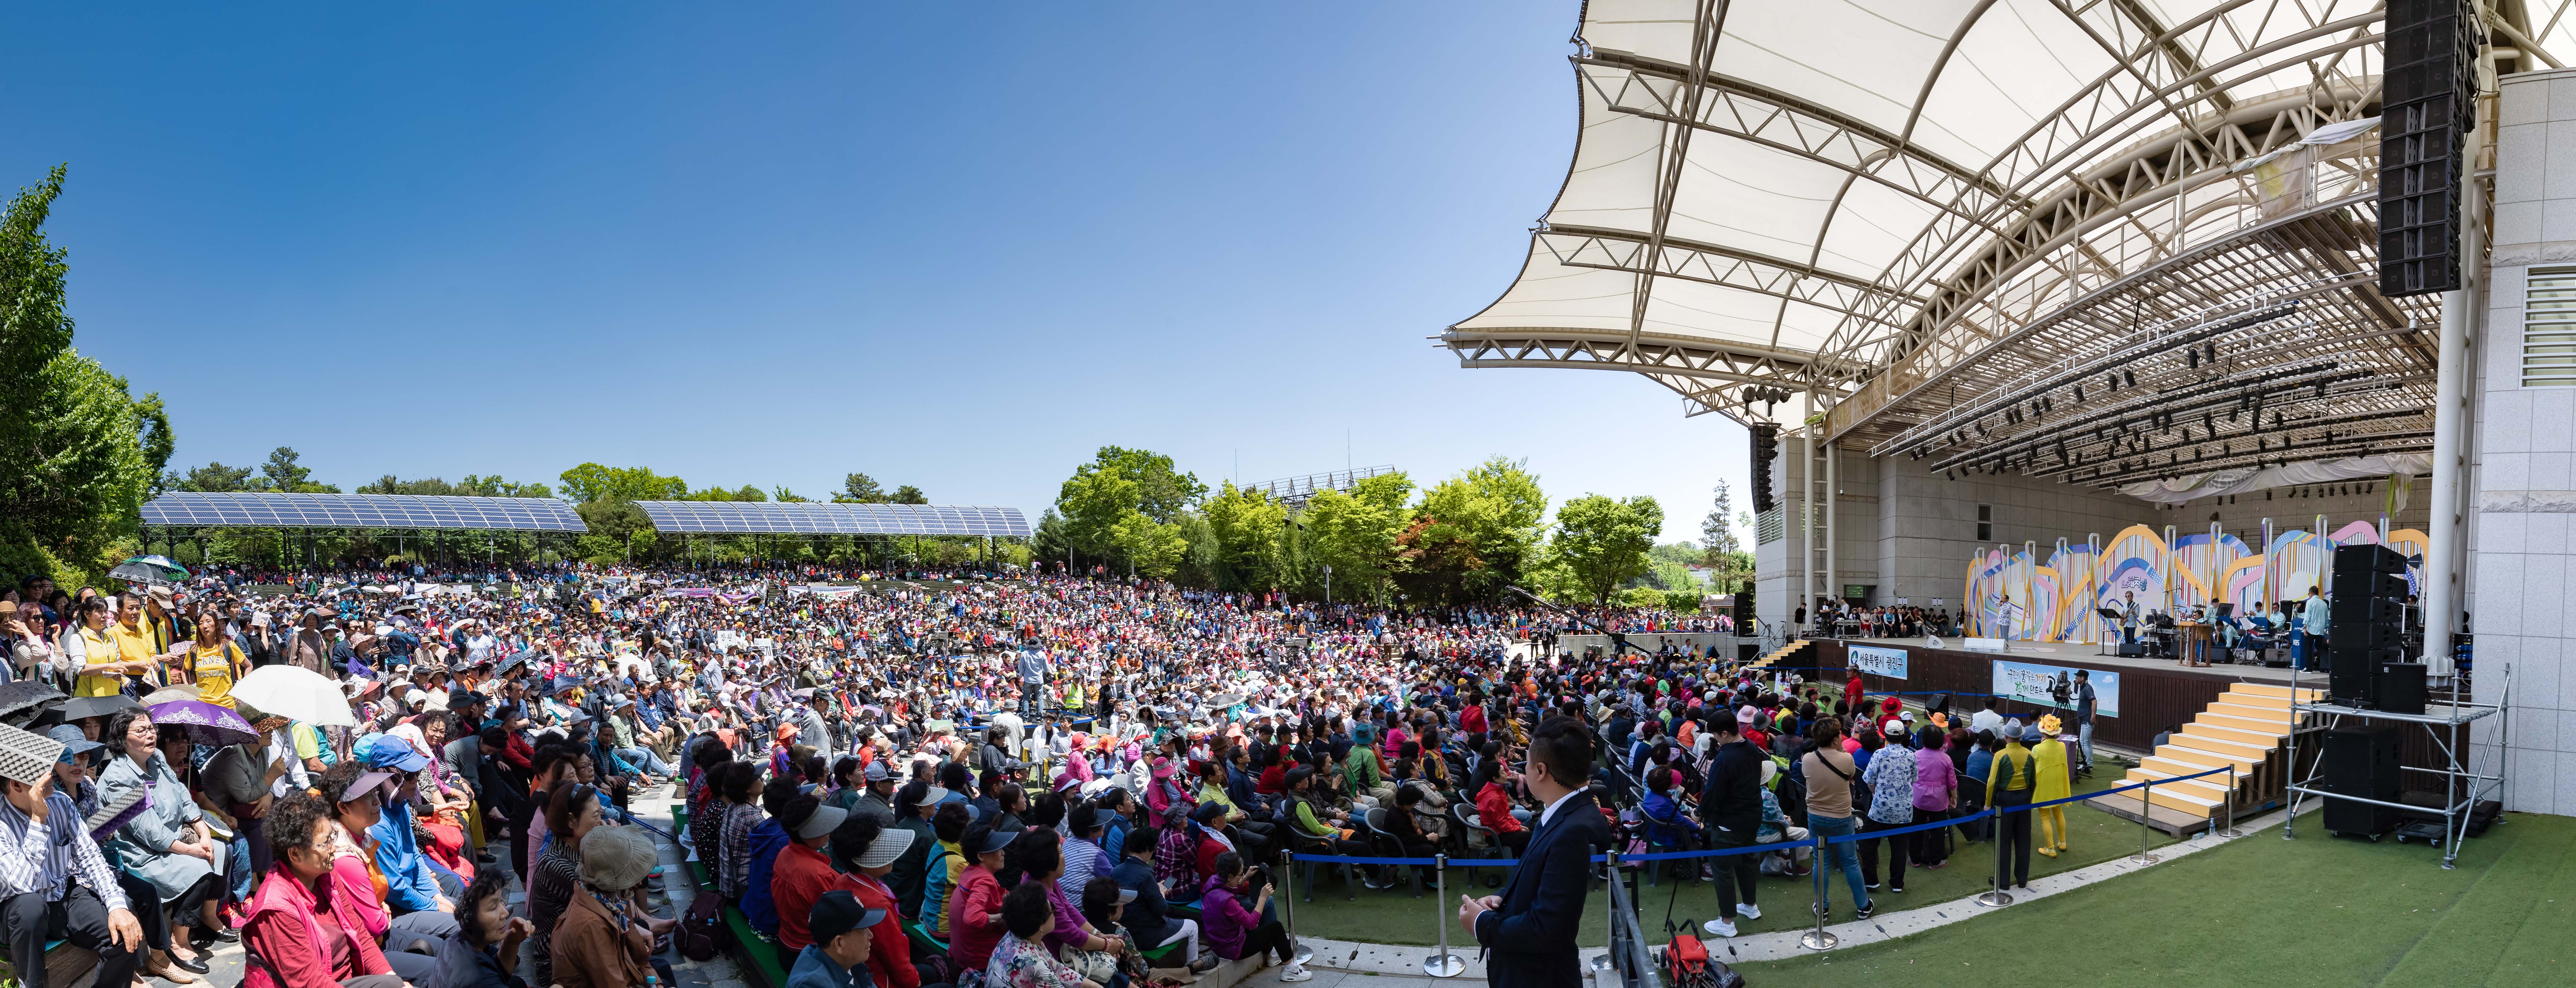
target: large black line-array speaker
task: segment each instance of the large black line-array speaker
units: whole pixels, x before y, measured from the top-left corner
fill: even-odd
[[[2387,666],[2405,660],[2400,646],[2405,584],[2401,576],[2406,563],[2405,556],[2384,546],[2356,544],[2336,547],[2333,557],[2327,636],[2328,694],[2333,703],[2359,708],[2381,707],[2385,701],[2380,689]]]
[[[1756,627],[1754,589],[1748,584],[1735,592],[1733,599],[1732,619],[1739,635],[1751,634]]]
[[[1754,512],[1758,514],[1770,511],[1777,505],[1772,493],[1773,477],[1771,465],[1778,453],[1780,427],[1775,423],[1762,422],[1750,425],[1751,485],[1751,499]]]
[[[2477,28],[2464,0],[2390,0],[2386,7],[2379,203],[2380,290],[2387,297],[2445,292],[2462,287],[2458,250],[2461,209],[2458,193],[2464,166],[2464,137],[2473,124]]]
[[[2333,729],[2325,733],[2321,759],[2325,788],[2330,794],[2354,796],[2395,804],[2401,795],[2398,728],[2392,726]],[[2324,808],[2324,827],[2337,834],[2377,835],[2395,829],[2399,812],[2393,808],[2352,802],[2328,795]]]

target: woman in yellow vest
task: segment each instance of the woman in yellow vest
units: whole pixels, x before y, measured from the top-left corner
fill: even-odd
[[[121,692],[125,674],[138,668],[126,658],[112,615],[115,605],[110,597],[96,597],[81,602],[79,623],[74,630],[64,636],[64,651],[76,676],[73,693],[75,697],[113,696]],[[148,663],[151,656],[147,651],[139,660]]]
[[[197,634],[187,653],[187,669],[200,694],[201,701],[230,708],[236,705],[228,693],[236,680],[247,673],[249,664],[245,656],[223,631],[226,625],[217,605],[209,602],[199,606],[195,627]]]
[[[2037,772],[2034,801],[2039,803],[2071,796],[2069,766],[2065,748],[2058,738],[2061,722],[2055,714],[2041,716],[2038,725],[2044,739],[2032,750]],[[2036,842],[2037,853],[2051,857],[2068,847],[2068,833],[2063,804],[2033,811],[2038,832]]]

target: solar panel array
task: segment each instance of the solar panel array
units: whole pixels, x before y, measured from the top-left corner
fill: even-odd
[[[530,498],[365,494],[244,493],[174,492],[157,497],[142,507],[143,523],[154,526],[238,526],[284,528],[395,528],[587,532],[587,528],[571,505],[555,498]]]
[[[751,534],[789,533],[810,534],[954,535],[1028,538],[1032,532],[1020,509],[1006,507],[788,502],[640,501],[634,503],[649,516],[657,530],[664,533]]]

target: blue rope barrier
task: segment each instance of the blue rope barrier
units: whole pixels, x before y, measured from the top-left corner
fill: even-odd
[[[1999,809],[1990,807],[1967,816],[1913,825],[1895,829],[1836,836],[1825,839],[1824,844],[1839,844],[1871,839],[1890,838],[1938,828],[1963,824],[2001,814]]]
[[[1721,857],[1805,847],[1819,847],[1871,839],[1889,838],[1972,822],[1982,819],[2083,801],[2144,788],[2154,783],[2144,782],[2027,805],[1986,807],[1971,815],[1918,824],[1895,829],[1845,835],[1709,850],[1619,855],[1620,863]],[[1291,854],[1291,859],[1304,862],[1432,866],[1441,863],[1436,858],[1394,858]],[[1519,865],[1520,859],[1449,858],[1447,867],[1507,867]],[[2168,784],[2224,773],[2229,769],[2222,767],[2188,775],[2155,781]],[[1608,862],[1610,855],[1591,855],[1591,862]]]

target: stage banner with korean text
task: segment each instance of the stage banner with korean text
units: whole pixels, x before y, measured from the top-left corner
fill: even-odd
[[[1899,679],[1907,679],[1908,659],[1905,649],[1851,645],[1846,647],[1849,666],[1859,672]]]
[[[2095,692],[2095,712],[2102,717],[2119,717],[2119,676],[2117,672],[2098,669],[2081,670],[2069,667],[1997,660],[1992,663],[1992,693],[1999,698],[2072,711],[2077,706],[2075,673],[2086,670]]]

